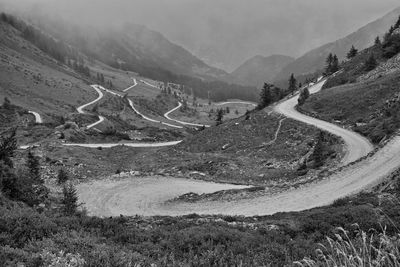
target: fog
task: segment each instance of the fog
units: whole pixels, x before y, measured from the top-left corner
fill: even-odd
[[[258,54],[267,56],[273,54],[283,54],[296,57],[309,50],[318,46],[337,39],[380,17],[400,5],[399,0],[246,0],[103,0],[0,0],[0,8],[13,11],[17,10],[29,15],[38,14],[57,17],[76,23],[96,25],[102,27],[110,23],[132,22],[145,25],[149,28],[161,32],[170,40],[184,47],[207,62],[230,71],[247,59]]]

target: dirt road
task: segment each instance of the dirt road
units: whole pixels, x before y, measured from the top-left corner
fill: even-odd
[[[106,182],[99,181],[94,185],[83,184],[78,186],[79,194],[82,201],[86,202],[86,206],[91,213],[98,215],[116,215],[120,214],[131,215],[139,214],[144,215],[180,215],[193,213],[204,214],[222,214],[251,216],[272,214],[277,212],[298,211],[329,204],[335,200],[363,190],[378,183],[389,174],[399,167],[400,157],[400,137],[396,137],[383,148],[372,156],[344,168],[340,171],[323,180],[298,188],[275,194],[267,193],[263,196],[252,199],[241,199],[234,201],[205,201],[194,203],[164,204],[165,200],[173,198],[181,194],[191,192],[192,185],[197,188],[196,181],[186,180],[187,185],[178,190],[173,186],[164,188],[165,182],[161,183],[153,178],[135,178],[114,182]],[[311,124],[340,136],[344,139],[348,147],[348,152],[342,163],[343,165],[367,154],[373,148],[368,141],[356,134],[329,123],[314,119],[301,114],[293,109],[297,100],[296,96],[276,106],[274,110],[289,117]],[[318,92],[323,84],[319,83],[310,89],[312,93]],[[146,186],[138,186],[140,179],[150,179]],[[166,178],[173,185],[174,178]]]
[[[34,115],[35,119],[35,122],[39,124],[43,123],[43,121],[41,115],[38,113],[33,111],[29,111],[27,112],[33,115]]]
[[[164,114],[164,117],[168,119],[169,120],[176,122],[180,124],[185,125],[197,127],[203,127],[203,126],[208,128],[211,125],[205,125],[190,123],[177,120],[170,117],[170,114],[179,109],[182,105],[182,103],[181,102],[177,102],[179,103],[178,106],[169,111]]]
[[[310,117],[299,112],[295,109],[297,102],[298,96],[295,96],[275,106],[274,111],[285,116],[302,122],[308,124],[315,126],[321,129],[329,132],[342,138],[345,143],[345,148],[347,149],[345,157],[342,159],[341,164],[346,165],[366,155],[373,150],[373,145],[364,137],[354,132],[344,129],[339,126],[320,120]],[[320,91],[325,81],[323,81],[309,88],[310,94],[316,93]]]

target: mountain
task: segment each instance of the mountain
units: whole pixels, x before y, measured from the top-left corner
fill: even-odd
[[[115,25],[101,28],[95,28],[81,27],[73,25],[67,25],[53,21],[46,21],[42,18],[34,23],[39,25],[54,36],[81,49],[84,53],[90,55],[94,58],[99,58],[105,63],[117,67],[133,68],[141,74],[145,75],[149,72],[161,69],[171,72],[178,75],[186,75],[207,80],[216,80],[226,75],[225,71],[209,66],[182,47],[171,42],[160,33],[149,29],[146,26],[134,24]]]
[[[333,53],[343,60],[353,44],[359,51],[372,45],[377,36],[383,36],[386,31],[393,25],[399,16],[400,12],[400,7],[399,7],[381,18],[372,22],[353,33],[339,40],[327,44],[312,50],[285,67],[277,76],[274,80],[278,81],[287,79],[291,73],[298,75],[308,74],[322,69],[324,67],[326,58],[329,53]]]
[[[294,58],[288,56],[280,55],[274,55],[267,57],[258,55],[250,59],[245,62],[234,71],[228,75],[231,82],[243,85],[254,86],[258,87],[262,86],[264,82],[272,82],[277,74],[286,66],[290,63],[294,61]]]

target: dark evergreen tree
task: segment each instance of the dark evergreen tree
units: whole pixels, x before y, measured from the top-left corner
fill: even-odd
[[[58,171],[57,179],[59,184],[63,184],[69,180],[69,178],[68,173],[64,170],[66,169],[62,168]]]
[[[353,45],[350,50],[347,54],[347,58],[349,59],[353,58],[358,54],[358,50],[353,46],[355,45]]]
[[[314,161],[314,167],[316,168],[321,167],[324,163],[324,143],[325,135],[323,131],[320,131],[320,132],[317,139],[312,156],[312,158]]]
[[[290,79],[289,77],[289,82],[288,91],[293,94],[297,89],[297,81],[294,76],[294,74],[291,74]]]
[[[394,26],[394,29],[396,29],[400,28],[400,15],[397,21]]]
[[[301,89],[300,95],[298,101],[299,106],[300,105],[303,105],[308,98],[309,98],[310,94],[308,89],[307,87],[305,88],[302,90]]]
[[[226,111],[226,114],[228,114],[230,113],[230,109],[227,105],[226,109],[225,113]]]
[[[326,61],[325,73],[328,75],[331,74],[332,65],[333,61],[333,55],[334,54],[330,53],[327,58]]]
[[[364,65],[364,67],[366,71],[370,71],[376,68],[377,64],[378,64],[373,54],[372,53],[366,61]]]
[[[224,113],[223,109],[219,109],[217,110],[216,121],[216,125],[218,125],[222,124]]]
[[[334,54],[333,58],[331,70],[331,74],[332,74],[338,71],[339,69],[339,61],[337,56],[335,55]]]
[[[258,105],[257,109],[262,109],[266,107],[270,104],[271,104],[273,99],[272,100],[271,88],[273,88],[273,86],[272,84],[264,83],[263,89],[261,90],[260,97],[260,101]]]
[[[64,185],[63,188],[63,196],[62,200],[63,210],[65,214],[71,215],[75,214],[79,205],[78,204],[78,199],[77,192],[73,184],[69,183],[68,185]]]
[[[375,45],[377,46],[381,46],[381,41],[379,36],[377,36],[374,42]]]

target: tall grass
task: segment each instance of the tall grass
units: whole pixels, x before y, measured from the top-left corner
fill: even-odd
[[[357,267],[400,267],[400,235],[398,235],[391,237],[387,235],[384,228],[383,233],[374,235],[373,233],[369,235],[363,231],[358,231],[356,236],[354,238],[350,238],[348,232],[342,228],[337,228],[337,232],[334,239],[327,237],[327,245],[319,244],[320,248],[316,250],[316,254],[315,258],[306,258],[301,261],[294,262],[295,265],[305,267],[332,267],[336,266]]]

